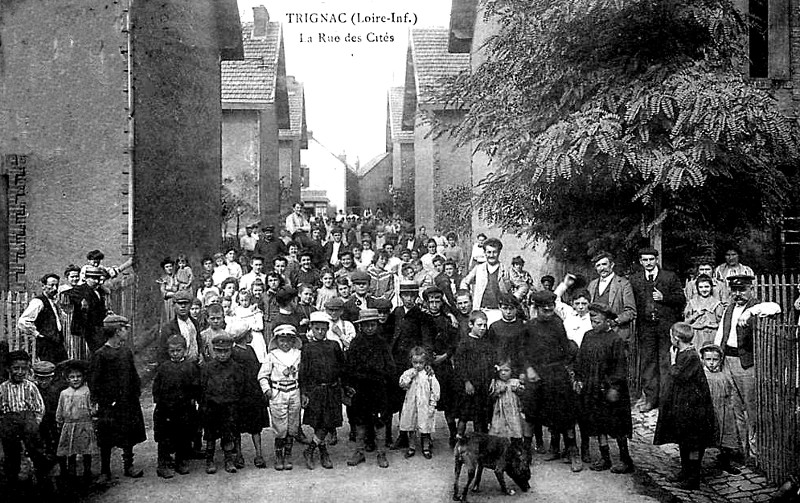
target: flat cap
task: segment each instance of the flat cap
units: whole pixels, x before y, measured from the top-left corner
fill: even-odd
[[[736,275],[730,276],[727,279],[730,289],[745,289],[753,285],[755,277],[748,275]]]
[[[546,290],[545,290],[535,292],[530,296],[535,306],[539,307],[554,304],[556,299],[556,295],[553,292]]]
[[[361,270],[357,270],[350,274],[350,278],[352,283],[369,283],[371,278],[367,272]]]
[[[226,334],[221,334],[223,335],[218,335],[213,338],[211,342],[214,349],[231,349],[233,345],[233,340],[230,336]]]
[[[359,318],[353,323],[361,323],[371,321],[379,321],[379,314],[377,309],[371,308],[367,308],[369,309],[364,309],[359,312]]]
[[[590,312],[595,312],[603,314],[608,320],[613,320],[617,318],[617,314],[609,308],[606,304],[602,303],[592,303],[588,308]]]
[[[104,318],[103,323],[104,327],[116,328],[130,326],[129,320],[125,317],[117,314],[111,313]]]
[[[659,256],[659,251],[651,247],[649,248],[643,248],[639,250],[638,254],[640,257],[646,255],[651,255],[657,257]]]
[[[32,365],[33,373],[37,376],[44,377],[48,377],[54,375],[55,371],[55,365],[48,361],[38,361]]]
[[[382,311],[386,312],[391,311],[392,307],[392,303],[388,300],[384,298],[378,298],[373,302],[373,307],[380,312]]]
[[[330,299],[324,305],[325,309],[343,309],[344,307],[344,300],[339,297],[335,297]]]
[[[188,290],[180,290],[174,294],[173,299],[174,303],[191,303],[194,298]]]
[[[275,298],[278,304],[285,304],[287,303],[297,296],[297,290],[291,287],[285,287],[279,289],[276,293]]]

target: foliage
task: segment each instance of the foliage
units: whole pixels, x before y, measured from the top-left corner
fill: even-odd
[[[224,228],[223,231],[227,233],[228,224],[238,218],[249,223],[258,219],[258,193],[257,178],[255,174],[247,171],[243,171],[233,176],[224,178],[221,189],[221,214]]]
[[[723,236],[744,235],[749,227],[761,228],[775,223],[790,199],[798,151],[798,126],[780,112],[776,99],[741,75],[745,21],[727,0],[494,0],[486,5],[486,16],[500,27],[483,48],[487,59],[475,71],[452,80],[441,97],[452,107],[466,109],[465,119],[454,126],[438,123],[439,132],[449,131],[463,144],[473,142],[492,159],[495,171],[481,183],[480,213],[486,220],[518,233],[549,241],[549,252],[558,258],[583,258],[596,247],[633,248],[660,225],[673,241],[691,239],[703,247]]]
[[[390,190],[392,198],[392,206],[393,213],[399,216],[402,220],[413,223],[415,220],[415,198],[414,181],[413,177],[407,177],[403,182],[401,186],[392,186]]]
[[[445,186],[437,196],[436,212],[435,219],[437,232],[444,234],[451,231],[457,234],[460,242],[467,242],[471,241],[472,225],[472,187],[468,184]]]

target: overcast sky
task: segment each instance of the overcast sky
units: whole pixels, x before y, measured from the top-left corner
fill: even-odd
[[[357,156],[362,165],[385,150],[386,93],[389,87],[403,85],[409,28],[415,27],[448,26],[451,0],[398,0],[391,2],[384,0],[237,0],[242,21],[252,21],[252,6],[263,5],[268,9],[271,21],[279,21],[283,24],[287,75],[294,75],[305,87],[307,125],[317,139],[336,153],[347,152],[349,163],[354,164]],[[354,14],[360,14],[362,19],[376,15],[390,16],[393,12],[401,16],[408,13],[410,19],[416,16],[416,24],[381,22],[352,23]],[[314,14],[335,15],[338,20],[347,19],[346,23],[305,22],[297,23],[295,13],[310,21]],[[340,37],[340,42],[320,42],[319,33]],[[366,37],[371,33],[373,38],[394,39],[390,41],[367,42]],[[345,42],[348,34],[362,37],[360,42]],[[300,42],[301,38],[311,37],[313,41]]]

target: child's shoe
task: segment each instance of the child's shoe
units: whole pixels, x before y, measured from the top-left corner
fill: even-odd
[[[409,447],[405,453],[404,452],[404,457],[407,459],[412,457],[415,455],[416,451],[417,450],[413,447]]]
[[[601,445],[599,449],[600,451],[601,457],[590,466],[591,471],[604,471],[610,469],[612,465],[610,458],[610,449],[607,445],[603,446]]]
[[[303,451],[303,455],[307,469],[313,470],[315,466],[314,457],[314,452],[318,444],[311,442]],[[322,453],[324,444],[320,444],[320,453]]]
[[[181,460],[176,461],[174,471],[179,474],[182,475],[186,475],[190,473],[190,471],[188,463],[186,460],[181,459]]]
[[[347,466],[355,466],[366,461],[366,459],[363,450],[360,449],[356,449],[347,461]]]
[[[225,458],[224,464],[224,468],[226,472],[231,473],[237,473],[237,470],[234,459],[229,456]]]
[[[159,460],[157,467],[157,471],[156,472],[158,477],[162,478],[167,479],[173,478],[174,474],[173,470],[172,470],[167,462],[163,460]]]
[[[423,457],[426,459],[431,459],[432,457],[431,445],[432,443],[430,436],[430,434],[423,434],[421,438],[421,444]]]
[[[289,436],[285,440],[284,449],[284,453],[283,470],[293,470],[292,453],[293,441],[293,437]]]
[[[285,439],[277,438],[274,441],[274,448],[275,454],[274,469],[277,471],[282,471],[284,468],[284,451]]]
[[[212,460],[206,460],[206,468],[205,470],[207,474],[215,474],[217,471],[217,467],[214,461]]]
[[[267,464],[262,456],[256,456],[254,459],[254,466],[261,469],[266,468]]]
[[[242,453],[238,452],[235,457],[234,461],[234,465],[237,469],[241,469],[245,467],[245,461]]]
[[[389,464],[386,455],[387,454],[383,451],[379,451],[377,455],[377,463],[380,468],[388,468]]]
[[[323,468],[328,469],[332,469],[333,465],[329,454],[327,450],[327,446],[323,444],[320,444],[319,447],[320,463]]]

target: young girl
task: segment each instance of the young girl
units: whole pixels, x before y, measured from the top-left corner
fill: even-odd
[[[518,394],[524,390],[524,386],[519,379],[512,377],[512,368],[510,359],[506,359],[496,366],[496,376],[491,382],[489,388],[490,395],[494,400],[493,412],[491,422],[490,435],[504,437],[522,441],[523,434],[521,412],[521,403]]]
[[[694,333],[692,344],[698,349],[708,342],[713,342],[725,309],[722,303],[713,293],[712,277],[702,274],[695,280],[696,294],[690,298],[684,311],[685,321],[690,324]]]
[[[92,455],[97,453],[98,448],[92,418],[94,408],[91,401],[90,390],[85,384],[86,368],[85,362],[78,360],[70,360],[64,366],[64,371],[69,387],[61,392],[56,413],[56,420],[61,430],[60,438],[56,454],[61,460],[60,464],[65,467],[65,458],[68,458],[68,474],[75,475],[76,456],[81,454],[83,462],[83,479],[90,482],[92,476],[91,469]]]
[[[413,444],[413,435],[415,431],[419,431],[423,456],[427,459],[432,458],[431,447],[431,435],[434,430],[436,406],[440,396],[440,385],[430,366],[430,356],[427,350],[422,347],[416,346],[410,352],[411,368],[407,369],[400,377],[399,382],[400,387],[405,390],[405,396],[400,417],[400,431],[405,433],[409,438],[409,447],[404,457],[409,458],[414,456],[416,450]]]
[[[248,290],[242,289],[239,293],[238,297],[239,303],[233,310],[233,316],[247,326],[252,336],[248,344],[253,350],[259,362],[263,364],[266,359],[267,350],[265,339],[263,334],[264,328],[264,321],[262,312],[257,305],[253,304],[253,294]]]
[[[464,436],[467,422],[472,421],[475,432],[486,433],[492,411],[489,399],[489,387],[494,369],[496,350],[491,341],[484,337],[487,331],[487,317],[483,312],[475,310],[470,314],[470,332],[468,337],[462,339],[457,348],[453,360],[457,380],[455,386],[458,396],[456,409],[458,420],[458,435]]]
[[[211,273],[204,272],[202,276],[202,286],[198,289],[197,294],[197,299],[201,301],[204,307],[208,305],[208,300],[210,296],[214,295],[219,296],[221,292],[219,288],[213,284],[213,277]]]
[[[373,263],[375,254],[374,250],[372,250],[372,243],[371,239],[367,238],[366,239],[362,239],[361,246],[359,263],[358,265],[359,269],[365,270]]]
[[[166,257],[161,261],[160,265],[164,273],[157,282],[160,286],[161,297],[163,301],[162,321],[162,326],[175,318],[175,312],[173,306],[173,299],[174,295],[179,289],[177,280],[175,274],[175,263],[170,257]]]
[[[232,305],[231,309],[237,305],[238,303],[237,295],[238,291],[238,280],[232,277],[229,277],[224,280],[220,286],[221,296],[225,298],[226,297],[231,299]]]
[[[250,434],[255,451],[254,464],[257,468],[266,468],[266,463],[262,455],[262,442],[261,433],[264,428],[269,425],[269,415],[263,395],[258,382],[258,376],[261,366],[253,349],[249,344],[252,340],[252,333],[247,325],[241,322],[232,327],[228,327],[229,334],[234,342],[231,358],[241,366],[245,373],[244,377],[245,389],[236,409],[236,425],[239,433],[235,435],[236,453],[234,465],[237,469],[245,467],[241,446],[241,434]]]
[[[709,343],[699,350],[714,407],[717,424],[716,434],[714,438],[713,446],[719,448],[718,462],[719,468],[731,474],[739,474],[740,470],[731,465],[731,459],[735,451],[741,448],[736,421],[736,416],[744,410],[743,399],[729,372],[724,369],[724,354],[719,346]]]
[[[225,255],[218,252],[213,255],[214,264],[213,275],[213,284],[218,287],[221,287],[222,282],[232,275],[230,270],[226,264]]]
[[[187,257],[185,254],[181,253],[177,257],[176,261],[177,265],[175,276],[178,283],[178,289],[192,291],[194,277],[192,269],[189,265]]]
[[[515,256],[511,262],[512,267],[509,276],[513,288],[512,292],[517,299],[521,302],[526,300],[533,287],[533,280],[529,272],[523,269],[525,262],[521,256]]]
[[[323,310],[327,301],[337,296],[337,290],[333,283],[335,278],[333,272],[326,270],[321,277],[322,287],[317,290],[316,305],[317,310]]]

